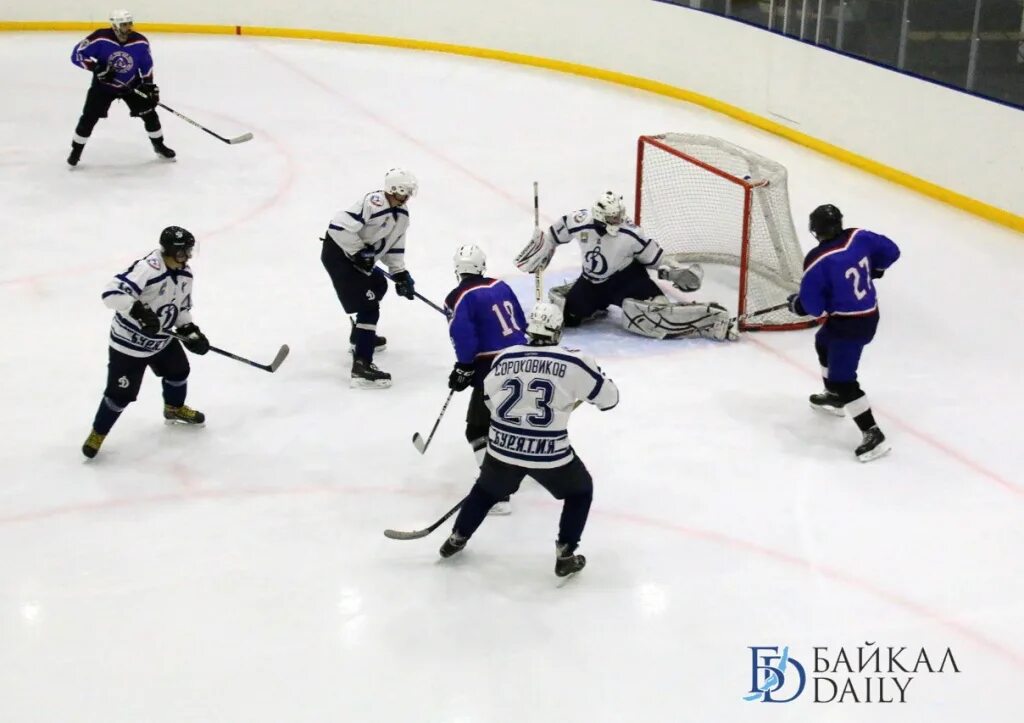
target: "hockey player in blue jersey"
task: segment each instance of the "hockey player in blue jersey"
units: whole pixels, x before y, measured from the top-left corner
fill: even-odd
[[[449,388],[457,392],[473,386],[466,418],[466,436],[480,465],[484,460],[490,423],[490,413],[484,401],[483,382],[497,353],[508,347],[525,343],[525,315],[513,291],[505,282],[485,276],[486,256],[477,245],[461,245],[454,257],[455,274],[460,283],[446,296],[445,307],[449,317],[449,332],[457,359],[449,378]],[[509,514],[511,510],[510,499],[506,496],[491,507],[490,514]]]
[[[156,109],[159,99],[159,89],[153,81],[153,63],[148,40],[142,35],[134,31],[133,16],[126,10],[114,10],[110,17],[111,27],[98,29],[75,46],[71,56],[72,64],[92,72],[92,80],[81,116],[76,127],[67,163],[72,167],[78,164],[86,143],[99,119],[107,117],[109,109],[115,100],[123,100],[129,108],[131,116],[141,118],[156,153],[164,158],[173,159],[177,154],[164,143],[162,127]]]
[[[822,370],[825,391],[810,396],[811,407],[839,416],[849,413],[863,433],[863,441],[854,451],[860,461],[866,462],[886,454],[891,448],[873,416],[868,398],[856,379],[863,348],[873,340],[879,320],[875,283],[900,256],[900,250],[894,242],[883,235],[862,229],[843,227],[843,218],[839,209],[831,204],[819,206],[809,216],[809,229],[820,244],[807,254],[799,293],[789,296],[790,310],[797,315],[828,316],[815,338],[815,347]]]

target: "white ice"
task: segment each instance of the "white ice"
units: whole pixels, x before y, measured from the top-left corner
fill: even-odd
[[[157,35],[152,40],[164,101],[228,136],[252,130],[254,142],[230,148],[165,113],[164,126],[178,163],[156,160],[140,125],[119,105],[98,127],[76,171],[63,164],[89,77],[67,61],[77,34],[4,34],[0,43],[0,197],[3,415],[0,499],[0,720],[7,722],[604,721],[1016,721],[1024,669],[1024,455],[1020,435],[1024,245],[1019,235],[697,107],[573,76],[448,55],[313,42]],[[532,229],[531,182],[538,179],[545,219],[587,205],[608,187],[632,196],[636,136],[672,130],[719,135],[786,164],[797,227],[816,204],[836,202],[851,223],[884,232],[902,245],[903,258],[880,283],[883,322],[860,375],[895,451],[866,466],[852,457],[860,436],[851,421],[814,417],[805,400],[820,385],[811,332],[747,335],[736,344],[643,341],[603,322],[566,339],[595,355],[622,390],[621,406],[604,415],[589,407],[575,414],[571,438],[596,479],[595,503],[582,545],[590,566],[561,588],[552,573],[558,505],[536,486],[524,485],[512,517],[487,520],[462,556],[442,564],[435,553],[448,527],[415,543],[386,540],[382,529],[418,527],[442,514],[470,488],[475,466],[461,429],[466,395],[457,397],[425,457],[409,443],[414,431],[427,432],[444,399],[452,354],[442,317],[424,305],[387,295],[380,326],[391,347],[378,361],[396,380],[381,393],[348,388],[347,324],[320,263],[318,239],[332,214],[379,184],[384,170],[399,164],[419,175],[422,193],[413,200],[408,262],[422,293],[439,302],[452,285],[451,255],[459,242],[479,242],[489,253],[490,272],[508,279],[527,301],[532,285],[510,262]],[[293,354],[274,376],[212,355],[194,359],[188,400],[210,417],[203,431],[162,425],[159,384],[151,375],[92,463],[79,455],[104,384],[109,315],[98,294],[112,275],[149,250],[168,224],[184,225],[197,235],[195,317],[215,344],[262,360],[287,341]],[[815,645],[855,652],[865,641],[940,655],[950,647],[962,672],[915,675],[906,704],[812,704],[805,696],[786,706],[749,703],[752,645],[784,645],[810,669]],[[547,283],[572,275],[578,256],[562,250]],[[723,285],[702,292],[734,306],[734,291]]]

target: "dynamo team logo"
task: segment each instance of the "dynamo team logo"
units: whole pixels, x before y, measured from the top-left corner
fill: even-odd
[[[749,694],[744,696],[745,701],[769,703],[786,703],[795,700],[803,692],[806,682],[806,674],[803,665],[789,656],[789,646],[784,646],[780,655],[778,646],[751,646],[752,656],[752,682]]]
[[[601,252],[600,246],[586,252],[584,256],[584,262],[588,268],[591,276],[600,276],[607,272],[609,265],[607,260]]]

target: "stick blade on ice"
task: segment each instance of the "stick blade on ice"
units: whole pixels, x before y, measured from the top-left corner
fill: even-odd
[[[403,540],[407,540],[418,539],[426,536],[430,532],[429,530],[409,531],[401,531],[390,529],[384,530],[384,535],[390,539]]]
[[[426,444],[421,435],[417,431],[412,438],[412,442],[415,447],[419,453],[424,454],[426,450]]]
[[[238,144],[243,143],[249,141],[253,139],[253,135],[250,131],[229,140],[229,144]]]

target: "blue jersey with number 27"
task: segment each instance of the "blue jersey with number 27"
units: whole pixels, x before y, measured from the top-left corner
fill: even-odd
[[[899,257],[900,251],[896,244],[886,236],[861,229],[846,229],[833,239],[817,246],[806,255],[799,295],[801,304],[810,316],[827,314],[831,317],[853,317],[877,314],[878,306],[872,271],[888,269]]]

